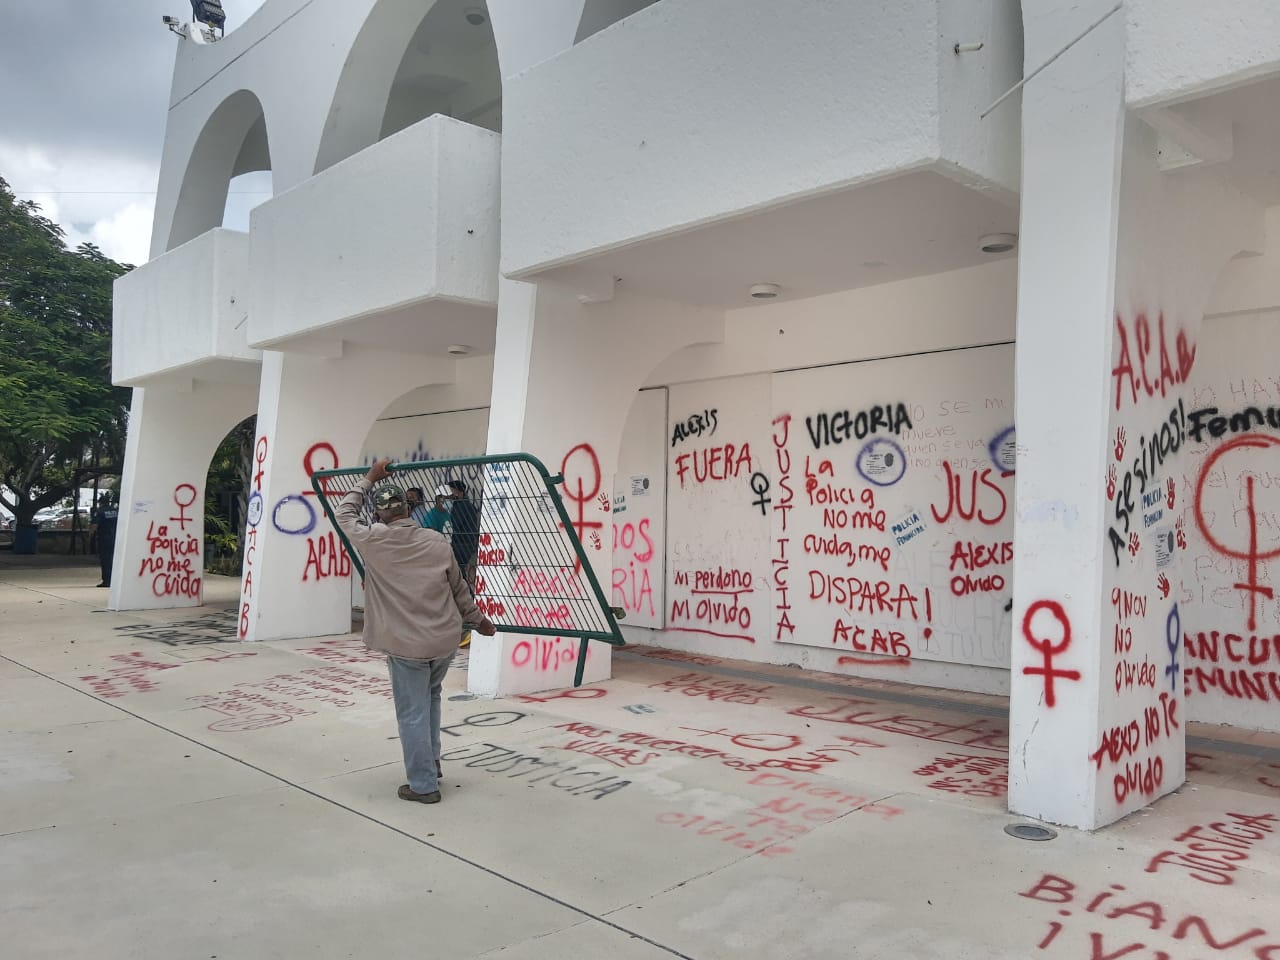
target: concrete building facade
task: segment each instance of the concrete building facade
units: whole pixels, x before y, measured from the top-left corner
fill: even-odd
[[[560,474],[597,574],[626,613],[626,638],[698,653],[1010,696],[1010,807],[1045,820],[1093,829],[1154,801],[1183,782],[1188,720],[1280,730],[1280,609],[1270,580],[1280,549],[1280,145],[1280,9],[1264,0],[1207,5],[1186,0],[915,0],[889,7],[832,0],[273,0],[215,44],[179,43],[149,263],[117,282],[114,376],[134,392],[111,607],[199,605],[204,476],[215,445],[239,421],[258,415],[239,623],[245,641],[347,632],[356,583],[309,489],[312,471],[388,455],[404,460],[528,450]],[[525,693],[568,685],[573,663],[528,656],[526,638],[475,639],[468,682],[477,694]],[[253,211],[248,235],[221,227],[229,180],[269,168],[275,195]],[[608,676],[609,647],[594,643],[587,677]]]

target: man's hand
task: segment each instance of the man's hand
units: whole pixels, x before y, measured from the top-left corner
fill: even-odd
[[[486,637],[494,636],[497,632],[496,627],[486,616],[476,628],[477,632]]]
[[[390,457],[382,460],[375,461],[367,473],[366,478],[371,484],[375,484],[389,476],[390,474],[389,466],[392,461]]]

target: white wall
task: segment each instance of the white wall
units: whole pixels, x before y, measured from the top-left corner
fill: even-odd
[[[813,669],[994,692],[1007,692],[1013,480],[992,458],[991,443],[1012,424],[1012,346],[962,348],[1006,340],[1012,335],[1015,263],[1007,262],[829,296],[735,311],[727,317],[725,343],[684,349],[659,366],[648,383],[669,383],[668,415],[660,438],[666,458],[666,539],[654,541],[666,565],[665,630],[638,629],[634,617],[623,623],[628,640],[762,662],[797,663]],[[882,581],[915,597],[915,604],[856,600],[853,611],[812,596],[810,571],[824,587],[831,577],[867,579],[873,597]],[[849,410],[854,436],[815,447],[805,418],[820,432],[817,416]],[[843,528],[823,531],[823,503],[829,488],[858,502],[837,507],[870,513],[831,519]],[[857,413],[900,403],[910,419],[869,432]],[[960,478],[966,514],[976,490],[979,513],[965,521],[947,504],[954,479]],[[913,512],[922,516],[924,531],[897,544],[892,527]],[[885,457],[890,439],[912,460],[901,478]],[[634,409],[622,452],[639,443],[655,443],[656,428],[638,436]],[[963,597],[954,596],[951,578],[967,576]],[[806,458],[815,485],[812,504],[806,489]],[[829,547],[856,552],[832,557],[817,552]],[[884,511],[885,530],[867,528]],[[998,456],[1006,458],[1012,446],[997,444]]]
[[[1008,191],[1016,190],[1017,111],[997,113],[978,124],[975,115],[1018,80],[1021,59],[1017,4],[1006,0],[954,0],[878,5],[843,3],[784,4],[768,0],[664,0],[505,82],[503,185],[504,203],[503,271],[522,276],[584,255],[938,162],[946,175]],[[957,57],[955,42],[984,41],[982,52]]]
[[[1122,15],[1127,21],[1126,98],[1132,107],[1185,98],[1244,81],[1273,70],[1280,64],[1280,7],[1271,0],[1234,0],[1227,4],[1205,3],[1201,0],[1127,0]]]
[[[1180,623],[1170,625],[1173,636],[1183,638],[1183,684],[1191,719],[1280,731],[1280,602],[1274,595],[1280,550],[1280,366],[1280,311],[1274,310],[1205,319],[1187,409],[1189,425],[1188,453],[1177,484],[1176,543],[1186,545],[1178,604]]]

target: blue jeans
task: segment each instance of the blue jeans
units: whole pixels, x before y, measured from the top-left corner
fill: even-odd
[[[452,654],[430,661],[411,660],[388,656],[387,660],[395,705],[404,762],[410,788],[416,793],[429,793],[439,789],[437,769],[441,752],[440,734],[442,684],[453,658]]]

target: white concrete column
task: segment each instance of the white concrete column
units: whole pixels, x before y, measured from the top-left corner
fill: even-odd
[[[198,380],[185,393],[162,387],[134,388],[131,408],[120,498],[115,557],[109,603],[112,610],[188,607],[202,604],[204,548],[203,527],[206,477],[213,453],[229,431],[254,412],[256,393],[252,386],[215,384]]]
[[[350,560],[312,490],[310,475],[319,470],[355,466],[364,440],[379,413],[395,398],[419,386],[452,381],[455,361],[409,353],[396,353],[349,345],[337,347],[332,358],[264,351],[253,470],[251,478],[240,601],[239,634],[243,640],[266,640],[327,635],[349,632],[351,608]]]
[[[1258,214],[1210,173],[1170,175],[1160,170],[1155,132],[1126,111],[1124,95],[1125,38],[1123,17],[1113,15],[1023,89],[1023,167],[1016,372],[1018,446],[1010,736],[1010,807],[1016,813],[1088,829],[1104,826],[1176,789],[1183,782],[1186,732],[1182,696],[1178,526],[1189,516],[1190,491],[1181,485],[1186,441],[1185,413],[1201,318],[1213,280],[1229,257],[1252,241]],[[1044,62],[1111,6],[1104,0],[1073,7],[1024,3],[1028,67]]]
[[[1123,122],[1123,19],[1114,15],[1022,90],[1023,163],[1015,392],[1018,441],[1010,738],[1010,806],[1013,811],[1049,821],[1087,827],[1095,826],[1096,777],[1087,760],[1096,743],[1103,695],[1103,573],[1100,548],[1107,529],[1100,479],[1105,475],[1111,324]],[[1105,10],[1106,0],[1091,0],[1073,8],[1024,3],[1025,63],[1029,70],[1049,58]]]
[[[689,344],[719,341],[723,335],[723,314],[673,303],[632,297],[588,302],[575,291],[551,283],[529,284],[503,280],[500,290],[497,343],[489,436],[489,453],[528,452],[540,458],[550,472],[566,477],[561,492],[573,523],[580,526],[587,557],[608,599],[612,564],[609,506],[622,434],[636,392],[660,360]],[[503,695],[561,688],[572,684],[576,660],[539,657],[530,647],[558,640],[501,634],[494,638],[473,637],[469,669],[469,690],[482,695]],[[584,682],[610,676],[611,647],[592,641]]]

